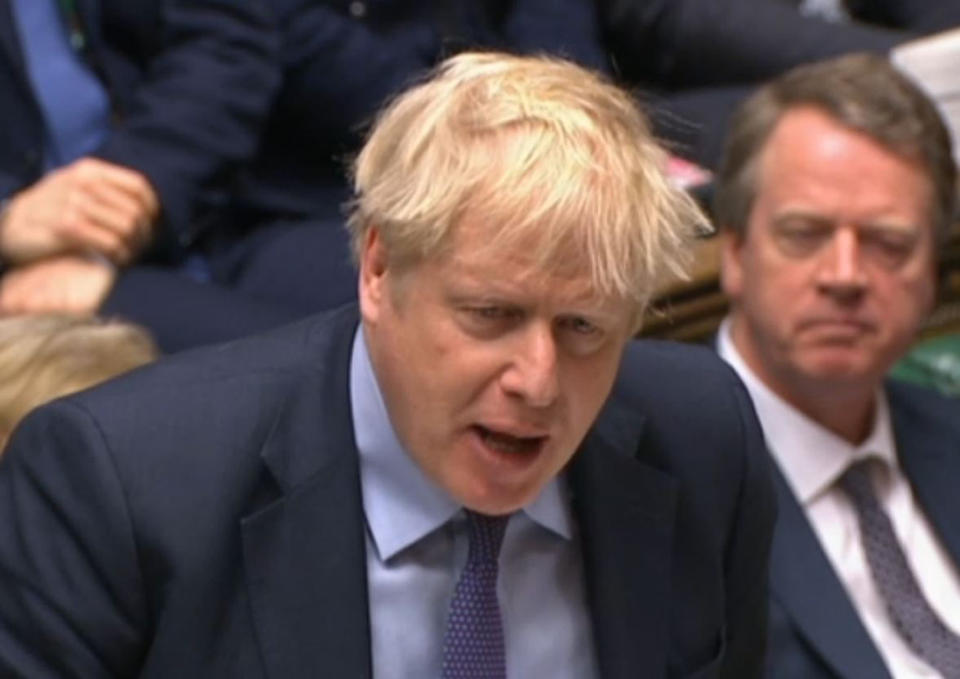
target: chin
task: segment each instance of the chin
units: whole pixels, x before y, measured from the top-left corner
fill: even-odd
[[[877,373],[870,364],[866,362],[835,357],[830,357],[811,362],[804,366],[803,371],[807,378],[819,382],[831,383],[838,386],[861,385],[874,380]]]
[[[493,482],[475,484],[466,492],[461,494],[457,499],[468,509],[484,514],[496,516],[515,512],[532,502],[545,484],[541,484],[532,489],[528,487],[518,488],[505,488]]]

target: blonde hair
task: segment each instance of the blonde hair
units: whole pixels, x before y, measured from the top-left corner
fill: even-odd
[[[594,73],[558,58],[513,56],[496,53],[464,53],[444,61],[428,79],[397,97],[379,116],[353,167],[355,198],[348,221],[356,257],[370,229],[376,227],[391,257],[402,264],[415,262],[449,244],[450,231],[466,214],[491,226],[491,245],[509,248],[536,242],[535,265],[546,267],[561,266],[564,253],[584,253],[597,291],[636,301],[638,319],[656,286],[668,275],[684,276],[689,257],[689,239],[707,219],[694,201],[665,177],[666,155],[653,138],[646,119],[631,96]]]
[[[86,317],[51,314],[6,317],[0,320],[0,447],[4,438],[30,410],[50,400],[85,388],[154,360],[159,352],[148,333],[142,328],[126,323]]]

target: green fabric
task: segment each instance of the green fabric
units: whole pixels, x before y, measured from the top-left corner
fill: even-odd
[[[919,343],[902,359],[892,368],[891,377],[933,388],[949,396],[960,396],[960,333],[935,338]]]

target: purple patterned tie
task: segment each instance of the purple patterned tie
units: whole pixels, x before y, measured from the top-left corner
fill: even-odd
[[[960,638],[947,628],[930,606],[922,593],[896,537],[891,522],[876,497],[869,474],[869,467],[879,461],[867,459],[856,463],[849,468],[840,479],[840,485],[850,498],[857,512],[863,546],[874,581],[885,602],[891,619],[901,635],[915,653],[936,669],[946,679],[960,679]]]
[[[497,596],[498,557],[509,516],[486,516],[465,509],[469,534],[468,560],[456,586],[450,606],[444,646],[442,679],[506,679],[506,668],[504,638]]]

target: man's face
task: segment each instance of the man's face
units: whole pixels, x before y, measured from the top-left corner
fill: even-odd
[[[759,161],[757,194],[743,240],[729,239],[724,246],[723,269],[724,288],[733,301],[733,339],[749,365],[769,386],[789,400],[826,389],[874,390],[894,361],[906,350],[933,302],[935,286],[934,240],[931,223],[932,184],[919,166],[893,154],[867,136],[844,128],[821,111],[806,107],[787,112],[775,128]]]
[[[631,326],[633,305],[625,300],[597,295],[586,266],[565,267],[555,274],[536,270],[521,251],[501,252],[489,247],[489,232],[477,223],[466,219],[454,231],[450,250],[401,270],[390,261],[378,233],[372,230],[361,259],[361,310],[373,364],[394,427],[402,443],[426,475],[466,507],[487,514],[509,513],[529,503],[571,458],[609,394]]]

